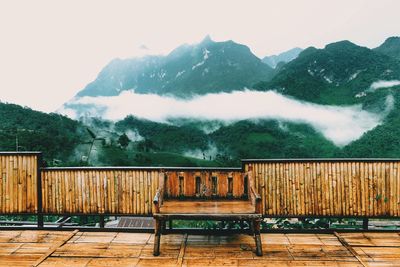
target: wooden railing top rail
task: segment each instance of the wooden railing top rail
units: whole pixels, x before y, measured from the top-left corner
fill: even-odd
[[[36,151],[0,151],[0,155],[42,155],[42,152]]]
[[[348,162],[400,162],[400,158],[297,158],[284,158],[282,159],[243,159],[241,160],[242,164],[251,163],[274,163],[295,162]]]
[[[62,171],[67,170],[65,171],[84,170],[109,170],[107,171],[114,170],[149,170],[170,171],[206,171],[211,172],[209,171],[229,172],[242,171],[242,168],[238,167],[237,168],[233,167],[172,167],[142,166],[104,166],[100,167],[44,167],[40,169],[43,171]]]

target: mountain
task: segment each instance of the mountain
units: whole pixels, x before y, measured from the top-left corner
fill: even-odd
[[[297,48],[294,48],[284,52],[277,55],[267,56],[262,59],[262,61],[270,66],[270,67],[275,68],[277,67],[279,63],[286,63],[291,61],[298,57],[298,55],[304,50],[301,48],[295,47]]]
[[[301,52],[297,58],[283,66],[270,82],[259,82],[255,87],[260,90],[269,90],[274,89],[281,93],[289,95],[296,98],[316,103],[335,105],[361,103],[368,99],[366,92],[370,90],[371,84],[380,80],[387,81],[400,79],[400,66],[399,62],[388,56],[370,49],[356,45],[348,41],[340,41],[326,46],[322,49],[318,49],[310,47]]]
[[[369,110],[384,115],[381,123],[373,129],[364,133],[360,138],[340,149],[330,150],[337,157],[399,157],[400,149],[400,143],[395,137],[399,135],[400,115],[400,62],[395,58],[398,38],[390,38],[377,49],[370,49],[356,45],[348,41],[343,41],[329,44],[322,49],[318,49],[311,47],[304,50],[297,58],[281,67],[280,71],[271,81],[258,83],[255,87],[260,90],[270,90],[274,89],[283,94],[289,95],[295,98],[321,104],[334,105],[346,105],[361,104],[364,110]],[[320,157],[327,153],[321,153]]]
[[[169,94],[181,97],[190,97],[191,95],[218,92],[228,92],[250,86],[257,82],[270,80],[274,73],[273,69],[256,57],[247,46],[230,41],[222,42],[214,42],[208,35],[203,41],[195,45],[181,45],[166,56],[147,56],[142,58],[122,59],[114,59],[100,72],[97,78],[78,93],[76,97],[91,96],[114,96],[125,90],[133,90],[137,93],[153,93],[163,95]]]
[[[400,60],[400,37],[388,37],[390,38],[386,39],[384,43],[378,47],[374,49],[376,51],[384,54],[394,58],[398,60]]]

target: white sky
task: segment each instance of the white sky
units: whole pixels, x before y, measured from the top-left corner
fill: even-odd
[[[197,43],[209,33],[214,40],[221,41],[230,39],[249,46],[254,53],[260,57],[281,52],[297,46],[304,48],[310,46],[322,47],[330,42],[348,39],[360,45],[371,47],[376,47],[389,36],[400,35],[400,1],[392,0],[369,1],[365,0],[329,1],[314,0],[246,1],[193,1],[187,0],[177,1],[76,1],[38,0],[34,1],[0,0],[0,101],[15,103],[48,112],[54,111],[96,77],[98,72],[113,58],[139,56],[145,53],[166,54],[182,43]],[[144,45],[150,49],[140,49]]]

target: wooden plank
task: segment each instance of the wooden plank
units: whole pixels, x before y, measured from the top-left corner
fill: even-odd
[[[181,244],[180,250],[177,261],[177,266],[182,266],[183,261],[185,253],[188,237],[188,234],[185,234]]]
[[[77,232],[78,234],[78,230],[73,230],[69,235],[68,234],[66,238],[52,246],[48,252],[41,257],[33,264],[31,265],[35,267],[38,266],[52,254],[60,247],[66,243],[73,237],[74,237]]]
[[[365,263],[354,249],[353,247],[348,244],[346,240],[342,237],[335,231],[334,234],[338,239],[340,243],[350,251],[359,262],[359,263],[365,267],[368,267],[367,263]]]

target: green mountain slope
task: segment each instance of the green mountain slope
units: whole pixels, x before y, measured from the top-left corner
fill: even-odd
[[[186,125],[178,126],[144,120],[136,118],[132,116],[129,116],[123,120],[115,123],[115,129],[120,132],[125,132],[129,130],[135,130],[143,137],[150,141],[152,149],[162,151],[166,151],[178,153],[182,153],[188,150],[192,150],[196,149],[205,150],[207,149],[209,140],[206,134],[197,128],[190,125]]]
[[[395,59],[400,60],[400,37],[391,37],[387,39],[386,39],[384,43],[378,47],[373,50],[394,58]]]
[[[309,126],[302,124],[284,123],[268,120],[260,120],[256,122],[248,121],[241,121],[228,126],[222,127],[210,135],[217,147],[227,155],[237,159],[244,158],[285,158],[332,157],[338,149],[335,145],[326,139]]]
[[[269,90],[274,89],[281,93],[290,95],[296,98],[313,102],[332,105],[339,104],[347,104],[362,103],[364,99],[355,96],[369,89],[373,82],[380,80],[392,80],[400,78],[400,64],[396,60],[392,58],[367,48],[358,46],[348,41],[342,41],[328,45],[323,49],[318,49],[311,47],[305,50],[294,60],[283,66],[280,71],[271,81],[267,82],[258,83],[255,87],[260,90]]]
[[[381,94],[389,94],[393,96],[395,100],[393,109],[388,116],[384,119],[383,123],[372,130],[365,133],[362,137],[343,148],[340,155],[344,157],[367,157],[400,158],[400,107],[400,86],[389,89],[380,89],[382,90]]]
[[[3,103],[0,102],[0,151],[15,151],[18,142],[18,150],[37,151],[43,151],[46,160],[58,159],[66,161],[71,157],[76,146],[83,141],[85,131],[81,123],[55,113],[48,114],[36,111],[16,105]]]

